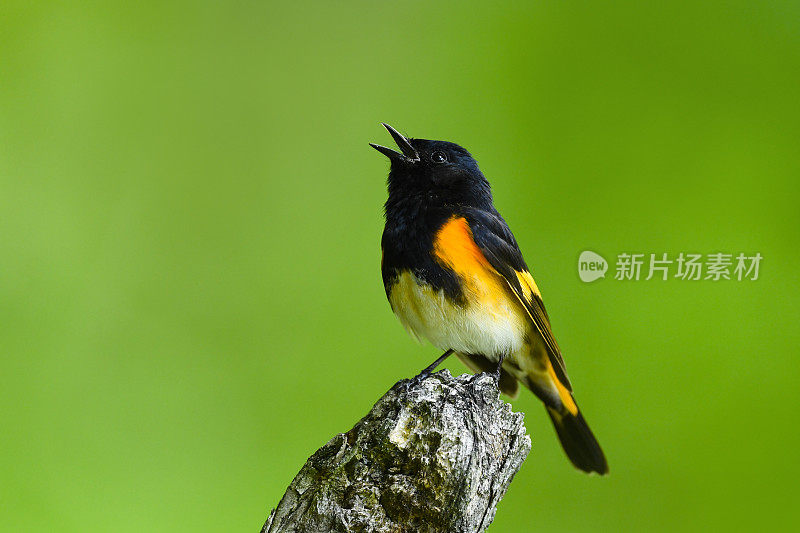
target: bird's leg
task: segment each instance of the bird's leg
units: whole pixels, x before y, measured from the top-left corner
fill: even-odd
[[[500,354],[499,359],[497,365],[494,370],[490,373],[497,383],[499,384],[503,362],[505,358],[505,354]]]
[[[430,365],[424,369],[416,376],[410,380],[410,385],[415,385],[419,383],[423,380],[430,376],[433,371],[448,357],[454,352],[450,349],[446,351]]]

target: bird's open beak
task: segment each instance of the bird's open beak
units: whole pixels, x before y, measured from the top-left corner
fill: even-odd
[[[389,132],[402,152],[401,153],[386,147],[372,143],[368,144],[388,157],[393,161],[414,162],[420,160],[418,153],[409,142],[410,141],[388,124],[381,123]]]

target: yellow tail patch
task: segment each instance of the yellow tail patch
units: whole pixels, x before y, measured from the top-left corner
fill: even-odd
[[[552,364],[548,361],[547,371],[551,379],[557,390],[562,403],[564,406],[573,416],[577,416],[578,412],[578,408],[573,398],[571,393],[560,381],[556,375]]]

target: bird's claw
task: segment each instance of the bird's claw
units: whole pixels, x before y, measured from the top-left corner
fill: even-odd
[[[430,372],[424,372],[424,371],[412,378],[404,381],[405,392],[409,392],[413,388],[417,387],[419,385],[426,379],[431,376]]]
[[[491,376],[495,382],[496,385],[499,389],[499,386],[502,370],[503,359],[501,358],[494,370],[486,372]]]

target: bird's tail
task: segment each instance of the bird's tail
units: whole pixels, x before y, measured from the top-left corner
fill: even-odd
[[[579,410],[574,414],[568,410],[546,406],[547,411],[553,423],[562,446],[566,454],[575,467],[588,473],[595,472],[602,475],[608,473],[608,465],[604,454],[599,444]]]

